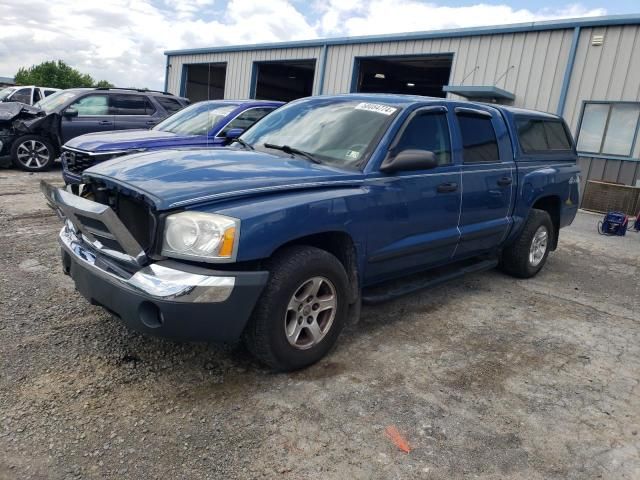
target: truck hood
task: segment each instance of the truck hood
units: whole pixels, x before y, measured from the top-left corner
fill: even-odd
[[[305,159],[294,158],[256,151],[241,150],[233,148],[193,149],[165,150],[128,155],[99,164],[86,170],[83,176],[86,180],[98,180],[112,188],[142,196],[158,211],[217,201],[237,197],[291,190],[344,187],[361,184],[363,174],[312,163]]]
[[[98,132],[81,135],[70,140],[64,145],[67,147],[92,152],[105,152],[147,148],[156,148],[169,147],[178,143],[200,137],[194,136],[183,136],[168,132],[158,130],[136,129],[130,130],[119,130],[108,132]]]

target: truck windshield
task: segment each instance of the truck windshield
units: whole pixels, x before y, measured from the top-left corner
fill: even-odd
[[[316,98],[294,102],[284,106],[265,117],[240,137],[243,141],[257,149],[273,152],[273,146],[277,144],[283,152],[296,150],[301,151],[319,161],[339,167],[350,168],[360,167],[374,148],[379,137],[400,109],[394,106],[348,99],[320,99]]]
[[[183,109],[156,125],[152,130],[156,130],[183,135],[204,135],[208,134],[212,127],[222,120],[238,107],[238,104],[233,104],[217,102],[200,102]]]
[[[46,112],[49,113],[66,103],[70,100],[78,96],[83,91],[67,91],[63,90],[52,94],[36,103],[34,106],[40,108]]]
[[[0,101],[2,101],[4,100],[18,88],[14,87],[9,87],[1,90],[0,91]]]

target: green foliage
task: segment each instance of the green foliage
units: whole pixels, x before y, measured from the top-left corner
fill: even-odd
[[[114,85],[109,82],[105,80],[101,80],[92,85],[95,87],[104,87],[102,88],[109,87],[114,87]]]
[[[112,87],[113,85],[103,79],[96,83],[89,74],[83,74],[71,67],[61,60],[56,61],[46,61],[38,65],[32,66],[28,68],[21,67],[16,74],[14,78],[17,85],[35,85],[43,87],[50,87],[62,89],[84,87]]]

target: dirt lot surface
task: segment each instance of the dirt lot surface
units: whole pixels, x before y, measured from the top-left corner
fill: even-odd
[[[294,479],[499,479],[640,479],[640,233],[621,238],[598,236],[595,225],[600,216],[581,213],[572,227],[562,231],[560,247],[537,278],[521,282],[493,270],[377,307],[364,308],[360,324],[346,328],[335,351],[316,366],[293,374],[273,374],[254,362],[242,349],[168,342],[129,331],[99,308],[92,307],[75,292],[72,281],[61,273],[56,236],[61,224],[46,207],[36,185],[42,178],[59,181],[59,171],[38,175],[0,170],[0,479],[122,479],[271,478]],[[410,453],[401,452],[384,431],[394,426],[409,444]]]

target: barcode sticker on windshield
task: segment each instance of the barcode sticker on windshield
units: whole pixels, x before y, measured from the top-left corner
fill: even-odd
[[[385,115],[391,115],[396,112],[397,108],[386,105],[370,103],[363,102],[357,105],[354,109],[370,111],[378,113]]]

